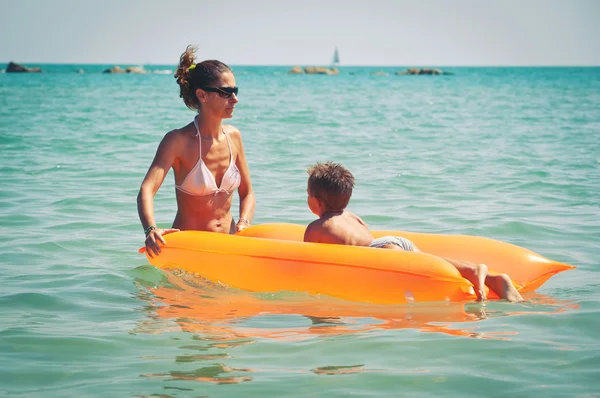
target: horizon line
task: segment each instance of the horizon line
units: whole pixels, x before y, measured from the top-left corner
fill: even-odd
[[[469,64],[459,65],[445,64],[415,64],[393,65],[361,64],[345,64],[341,65],[321,64],[253,64],[233,64],[227,64],[236,67],[256,66],[257,67],[294,67],[298,66],[303,67],[309,66],[322,67],[334,67],[338,68],[351,67],[382,67],[391,68],[395,67],[410,68],[417,67],[426,68],[437,67],[452,68],[487,67],[491,68],[502,67],[510,68],[527,67],[600,67],[600,64]],[[99,63],[91,62],[39,62],[41,61],[32,62],[0,61],[0,65],[4,64],[8,65],[11,62],[16,64],[25,66],[30,65],[91,65],[114,66],[120,65],[139,66],[166,66],[177,67],[177,63],[155,63],[103,62]]]

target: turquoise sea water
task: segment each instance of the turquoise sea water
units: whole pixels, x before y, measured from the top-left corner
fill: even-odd
[[[0,251],[0,395],[32,397],[133,396],[189,397],[342,396],[555,396],[600,397],[600,95],[600,68],[447,68],[453,76],[394,76],[398,68],[341,67],[339,76],[288,76],[288,67],[234,67],[241,98],[231,123],[242,131],[257,200],[255,223],[278,222],[309,223],[313,218],[306,205],[306,167],[315,161],[332,160],[343,163],[356,175],[357,185],[349,209],[362,216],[371,228],[487,236],[529,248],[549,258],[579,266],[554,277],[518,305],[504,302],[379,306],[286,292],[257,295],[225,288],[185,274],[168,274],[154,268],[136,251],[143,243],[143,232],[137,216],[135,195],[163,133],[192,121],[193,113],[182,104],[169,66],[146,66],[160,72],[146,75],[105,75],[98,72],[112,65],[41,65],[45,74],[0,74],[0,222],[4,231]],[[161,226],[169,226],[176,214],[172,174],[156,196],[156,218]]]

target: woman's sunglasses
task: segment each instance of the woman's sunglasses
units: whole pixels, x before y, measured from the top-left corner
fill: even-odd
[[[233,94],[238,95],[239,88],[237,86],[235,87],[202,87],[203,90],[209,92],[215,92],[222,98],[227,98],[225,99],[231,98]]]

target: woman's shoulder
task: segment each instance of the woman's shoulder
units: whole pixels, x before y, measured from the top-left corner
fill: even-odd
[[[164,139],[173,141],[174,140],[182,140],[194,135],[195,131],[193,131],[193,127],[191,123],[187,125],[180,128],[177,128],[170,131],[165,134]]]
[[[236,138],[241,138],[241,131],[234,126],[230,125],[223,125],[223,128],[225,132],[229,137]]]
[[[225,132],[232,142],[236,143],[237,144],[241,144],[242,142],[242,136],[240,130],[235,127],[231,125],[223,125],[223,128]]]
[[[180,148],[184,146],[189,145],[190,132],[189,125],[183,127],[171,130],[165,134],[162,140],[162,145],[173,149]]]

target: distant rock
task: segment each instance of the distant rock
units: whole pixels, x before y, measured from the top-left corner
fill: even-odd
[[[295,66],[295,67],[288,71],[288,74],[303,74],[305,73],[303,69],[299,66]]]
[[[318,74],[333,75],[337,75],[339,74],[339,70],[337,68],[333,67],[329,68],[325,67],[305,67],[303,71],[307,74]]]
[[[295,67],[288,71],[288,74],[315,74],[334,75],[338,75],[340,70],[334,67],[329,68],[327,67],[317,67],[311,66],[303,68],[299,66],[295,66]]]
[[[114,66],[113,68],[107,69],[103,71],[103,73],[114,74],[126,73],[124,72],[126,71],[119,66]]]
[[[447,72],[443,72],[443,71],[439,69],[429,68],[411,68],[404,71],[398,72],[396,72],[396,75],[452,75],[452,73]]]
[[[11,62],[9,62],[6,68],[6,73],[39,73],[43,71],[38,67],[32,68],[30,68]]]
[[[372,75],[375,76],[387,76],[388,74],[387,72],[383,71],[376,71],[378,72],[373,72]]]
[[[138,74],[143,74],[148,73],[141,67],[129,67],[125,69],[126,74],[127,73]]]
[[[121,74],[125,73],[138,74],[143,74],[147,73],[143,68],[139,67],[128,67],[124,69],[119,66],[114,66],[113,68],[107,69],[103,71],[103,73],[114,74]]]

